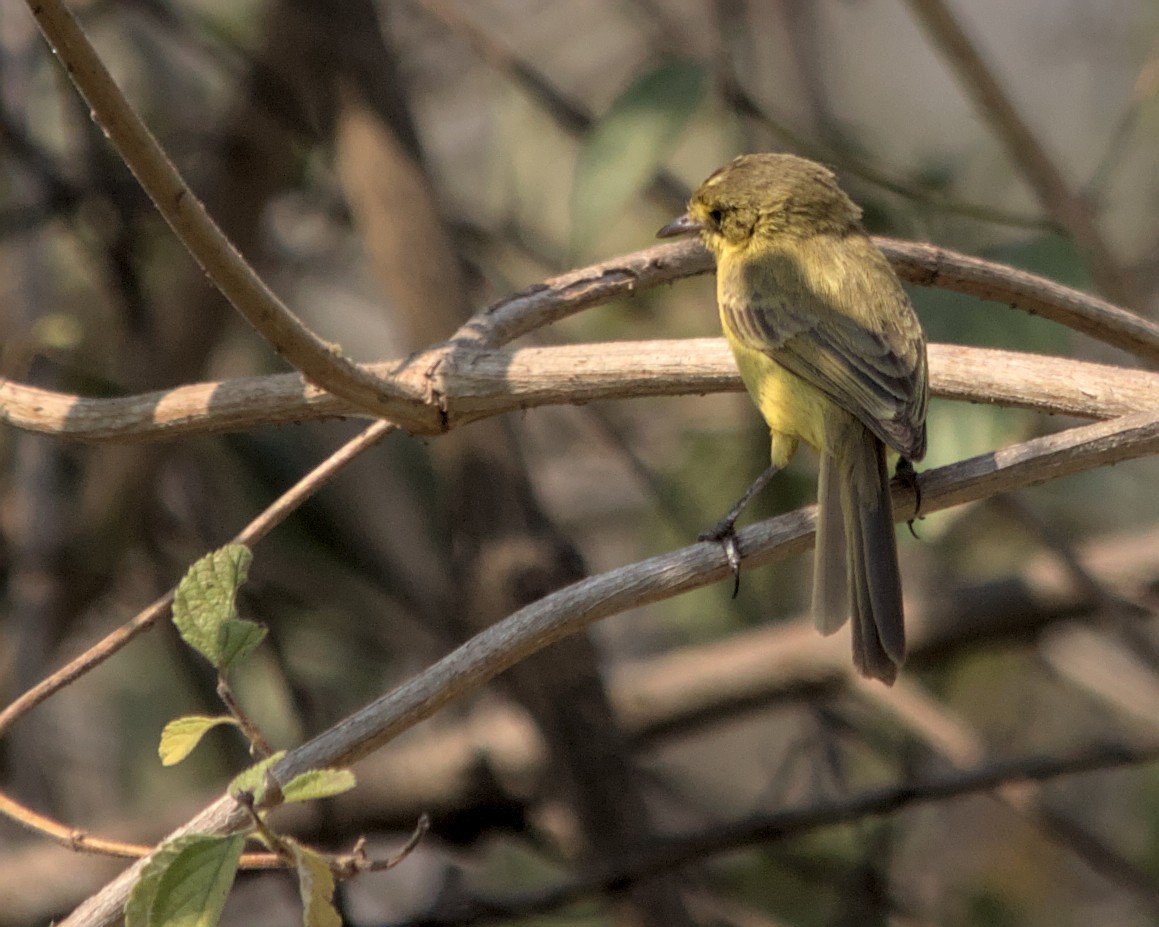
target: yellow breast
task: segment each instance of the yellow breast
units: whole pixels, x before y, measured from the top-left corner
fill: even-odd
[[[725,326],[725,335],[730,344],[745,386],[772,432],[772,462],[783,467],[795,450],[798,442],[803,441],[819,452],[830,444],[826,437],[829,423],[834,416],[847,417],[824,394],[778,365],[765,353],[743,346]]]

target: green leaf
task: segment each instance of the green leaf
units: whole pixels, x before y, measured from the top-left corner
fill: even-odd
[[[267,629],[261,625],[244,619],[231,619],[222,623],[219,633],[219,669],[224,671],[241,661],[261,643],[267,633]]]
[[[250,792],[254,797],[255,805],[261,806],[266,795],[267,785],[267,773],[270,769],[284,758],[286,751],[282,750],[262,760],[238,774],[230,783],[228,787],[229,794],[235,797],[242,792]]]
[[[182,761],[193,751],[206,732],[217,726],[229,724],[237,725],[237,721],[229,716],[184,716],[173,720],[166,724],[161,735],[158,751],[162,763],[166,766],[172,766]]]
[[[342,927],[342,920],[332,902],[335,886],[334,876],[328,862],[324,856],[288,838],[282,838],[293,854],[298,877],[300,895],[303,906],[303,927]]]
[[[354,774],[348,769],[322,769],[305,772],[294,777],[282,788],[284,803],[319,799],[341,794],[355,787],[356,781]]]
[[[255,623],[237,618],[235,599],[237,590],[245,580],[253,555],[245,545],[228,545],[202,557],[189,570],[178,586],[173,607],[173,621],[183,639],[204,656],[221,672],[246,654],[264,637],[265,630]]]
[[[641,76],[612,105],[587,138],[578,155],[572,190],[572,243],[577,255],[585,253],[593,244],[602,230],[632,205],[634,198],[652,178],[667,158],[687,123],[699,105],[705,89],[705,71],[700,65],[685,61],[671,61]]]
[[[133,889],[125,908],[126,927],[212,927],[217,924],[236,873],[245,841],[245,835],[216,836],[189,834],[168,842],[157,851],[143,869],[141,877]]]

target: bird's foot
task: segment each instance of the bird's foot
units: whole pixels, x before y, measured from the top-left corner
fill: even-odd
[[[736,598],[739,592],[741,565],[741,553],[733,519],[726,518],[712,528],[698,535],[698,540],[702,542],[717,542],[722,546],[728,563],[734,578],[734,586],[731,598]]]

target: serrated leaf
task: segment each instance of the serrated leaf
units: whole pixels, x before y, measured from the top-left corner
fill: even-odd
[[[632,204],[635,197],[651,179],[670,153],[688,121],[700,104],[706,84],[704,67],[687,61],[672,61],[641,76],[612,105],[587,138],[578,155],[572,190],[572,243],[577,255],[586,252],[596,240],[600,232]]]
[[[237,723],[235,719],[229,716],[184,716],[168,722],[162,731],[158,752],[163,765],[170,766],[177,764],[189,755],[208,731],[217,726]]]
[[[260,806],[265,798],[267,783],[267,772],[286,755],[286,751],[282,750],[262,760],[238,774],[229,784],[228,791],[230,795],[236,796],[242,792],[250,792],[254,797],[255,804]]]
[[[228,545],[204,556],[191,566],[176,590],[173,608],[173,621],[183,639],[220,670],[225,666],[223,647],[233,635],[222,630],[228,622],[237,620],[235,600],[237,590],[245,580],[252,558],[250,550],[242,545]]]
[[[245,841],[244,835],[217,836],[189,834],[163,845],[144,867],[141,877],[133,889],[125,908],[126,927],[214,927],[220,918],[225,901],[236,874]]]
[[[303,907],[303,927],[342,927],[342,920],[333,904],[335,880],[328,862],[324,856],[288,838],[282,838],[293,854],[299,883],[299,889]]]
[[[354,774],[348,769],[322,769],[310,771],[297,775],[282,787],[283,799],[285,803],[312,800],[330,797],[343,793],[355,787],[356,781]]]

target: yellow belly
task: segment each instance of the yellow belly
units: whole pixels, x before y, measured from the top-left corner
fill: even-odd
[[[803,441],[819,452],[830,447],[834,426],[852,417],[838,408],[821,392],[777,364],[765,353],[745,347],[732,338],[726,328],[726,334],[745,385],[772,432],[771,458],[774,464],[782,468],[793,455],[799,442]]]

